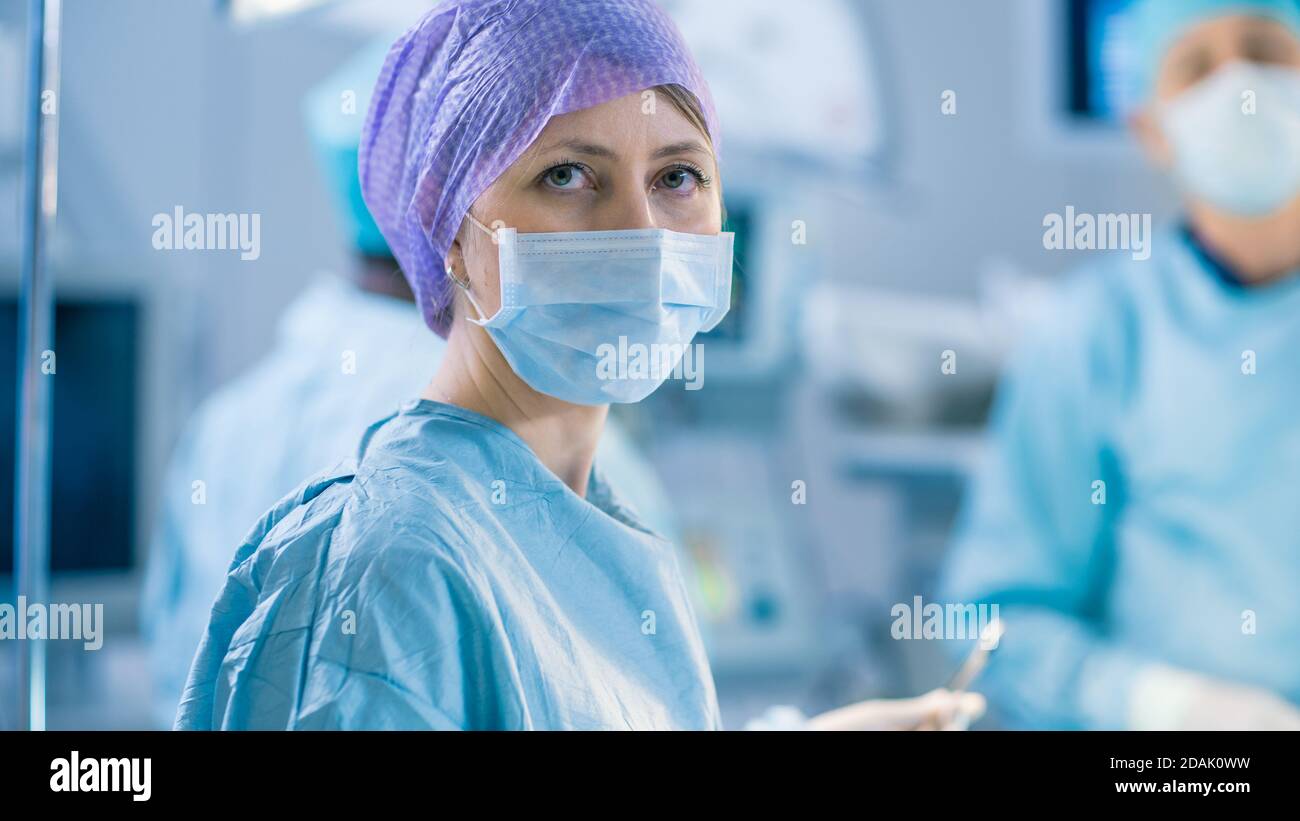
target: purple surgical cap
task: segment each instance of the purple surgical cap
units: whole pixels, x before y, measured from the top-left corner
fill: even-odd
[[[652,0],[445,0],[393,44],[380,73],[361,138],[359,168],[363,198],[410,283],[426,323],[443,337],[449,330],[452,285],[445,275],[444,258],[470,206],[534,141],[551,117],[599,105],[661,84],[678,84],[693,93],[700,103],[716,152],[720,133],[709,90],[674,24]]]

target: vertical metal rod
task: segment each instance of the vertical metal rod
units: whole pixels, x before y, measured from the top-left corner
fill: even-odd
[[[17,438],[15,452],[14,568],[19,603],[47,605],[49,597],[50,558],[49,541],[50,451],[53,374],[45,371],[47,351],[53,351],[53,282],[46,269],[46,252],[57,209],[60,14],[62,0],[29,0],[29,43],[27,121],[24,155],[25,216],[22,243],[22,280],[19,306]],[[29,638],[17,643],[20,729],[45,730],[46,642]],[[24,620],[28,613],[21,607],[16,616]]]

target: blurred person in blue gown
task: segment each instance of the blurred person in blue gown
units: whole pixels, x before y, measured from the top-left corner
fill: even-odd
[[[1014,725],[1061,728],[1300,728],[1300,599],[1293,588],[1300,577],[1300,373],[1295,364],[1300,345],[1300,10],[1294,0],[1142,0],[1128,13],[1140,60],[1128,80],[1145,104],[1131,119],[1135,132],[1153,163],[1170,173],[1184,195],[1186,219],[1154,239],[1146,261],[1123,255],[1087,266],[1065,285],[1056,308],[1026,340],[1007,369],[994,414],[992,452],[971,490],[945,578],[947,600],[998,604],[1006,633],[985,674],[982,689]]]

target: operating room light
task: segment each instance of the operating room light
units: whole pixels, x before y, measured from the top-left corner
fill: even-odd
[[[232,18],[237,23],[246,24],[260,22],[273,18],[300,12],[314,6],[322,5],[328,0],[225,0]]]

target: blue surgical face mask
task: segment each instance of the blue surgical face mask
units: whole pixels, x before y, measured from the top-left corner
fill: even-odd
[[[697,333],[713,329],[729,311],[734,234],[696,235],[660,229],[520,234],[513,228],[489,229],[469,214],[475,225],[492,235],[498,247],[501,306],[489,319],[464,284],[459,282],[480,318],[468,320],[484,327],[516,374],[535,390],[571,403],[590,405],[639,402],[651,393],[670,375]]]
[[[1190,194],[1225,212],[1246,217],[1263,216],[1278,210],[1300,194],[1300,72],[1293,68],[1237,62],[1223,68],[1163,106],[1158,116],[1173,150],[1177,179]]]

